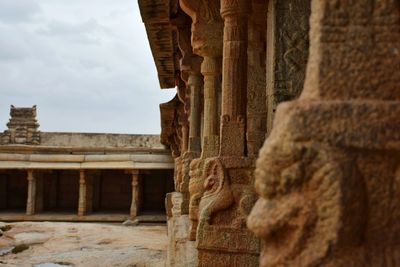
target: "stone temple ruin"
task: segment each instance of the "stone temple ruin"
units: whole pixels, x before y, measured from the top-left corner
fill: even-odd
[[[400,0],[138,0],[161,88],[176,88],[178,94],[170,101],[160,105],[162,133],[160,137],[154,136],[39,132],[36,117],[36,108],[26,109],[12,107],[9,128],[1,135],[0,156],[0,216],[9,220],[61,219],[76,220],[119,220],[144,216],[149,212],[163,212],[164,196],[169,240],[167,266],[238,267],[400,267]]]
[[[157,70],[161,88],[177,88],[176,98],[161,106],[163,144],[170,147],[175,162],[174,175],[175,192],[168,194],[166,199],[169,241],[168,266],[240,267],[245,266],[286,267],[379,267],[400,266],[400,7],[400,0],[353,1],[343,0],[138,0]]]
[[[40,132],[36,117],[36,106],[29,108],[18,108],[11,105],[10,120],[7,128],[0,136],[0,220],[5,221],[27,220],[34,221],[50,220],[87,221],[123,221],[127,219],[136,219],[146,221],[165,221],[165,211],[164,198],[166,193],[173,191],[173,161],[168,150],[160,143],[158,135],[140,135],[50,132]]]

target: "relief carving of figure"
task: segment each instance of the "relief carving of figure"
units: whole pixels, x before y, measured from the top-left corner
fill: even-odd
[[[204,180],[202,175],[203,171],[203,165],[205,160],[198,158],[191,161],[189,174],[190,178],[189,183],[189,192],[190,196],[189,207],[189,218],[191,222],[190,225],[189,240],[196,240],[196,233],[198,224],[199,216],[199,204],[204,192],[203,183],[204,185]]]
[[[361,176],[352,157],[328,147],[323,147],[318,144],[304,144],[281,140],[273,135],[265,144],[261,151],[256,170],[256,190],[260,197],[253,209],[248,219],[248,227],[265,242],[261,255],[260,266],[267,267],[278,267],[291,266],[306,267],[329,266],[362,266],[357,263],[356,257],[349,257],[343,256],[342,245],[357,247],[360,242],[365,223],[362,218],[366,211],[365,202],[365,187]]]
[[[200,223],[211,224],[211,219],[212,215],[219,211],[225,210],[231,206],[234,202],[234,197],[230,185],[229,177],[224,167],[221,162],[218,158],[207,159],[204,169],[203,178],[204,176],[204,193],[199,205],[200,217]]]

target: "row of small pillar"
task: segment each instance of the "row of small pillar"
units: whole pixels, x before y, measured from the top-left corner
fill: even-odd
[[[190,90],[190,112],[188,137],[184,132],[182,143],[182,153],[187,150],[191,152],[202,153],[201,158],[205,158],[217,156],[246,156],[246,135],[247,75],[248,18],[250,6],[247,0],[233,1],[223,0],[221,4],[220,10],[223,21],[212,19],[206,23],[212,23],[213,27],[207,29],[211,31],[218,31],[218,28],[223,27],[220,40],[216,38],[219,34],[210,35],[205,37],[203,32],[192,25],[192,34],[198,37],[191,38],[193,51],[183,51],[182,54],[191,54],[192,62],[188,75],[187,85]],[[181,8],[193,19],[193,25],[196,25],[196,20],[201,7],[194,8],[190,1],[183,0],[180,2]],[[204,90],[204,104],[203,133],[201,129],[201,113],[200,100],[202,87]],[[222,86],[222,98],[219,104],[218,95]],[[186,47],[182,36],[179,41],[182,47]],[[197,55],[203,57],[202,61],[197,59]],[[201,39],[196,35],[202,35]],[[200,70],[198,65],[200,61]]]
[[[34,174],[34,170],[27,170],[28,189],[27,200],[26,215],[34,215],[36,208],[36,178]],[[87,213],[87,183],[86,174],[85,170],[80,170],[79,181],[79,193],[78,212],[78,216],[85,216]],[[138,201],[139,191],[139,170],[130,170],[129,172],[132,176],[132,197],[130,209],[130,218],[136,218],[138,211],[138,207],[139,199]]]

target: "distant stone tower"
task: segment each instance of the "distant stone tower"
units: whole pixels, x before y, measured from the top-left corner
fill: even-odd
[[[40,144],[40,133],[38,129],[40,125],[38,123],[36,117],[37,113],[36,104],[31,108],[18,108],[11,105],[10,114],[11,117],[8,124],[7,123],[8,130],[5,130],[1,137],[0,143],[4,145],[7,144],[23,144],[36,145]]]

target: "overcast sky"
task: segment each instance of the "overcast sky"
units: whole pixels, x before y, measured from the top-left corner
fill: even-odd
[[[158,83],[156,71],[136,0],[0,0],[0,131],[4,130],[9,117],[9,108],[11,104],[18,106],[38,105],[38,117],[41,131],[105,132],[126,133],[160,133],[159,103],[170,101],[176,90],[161,90]]]

